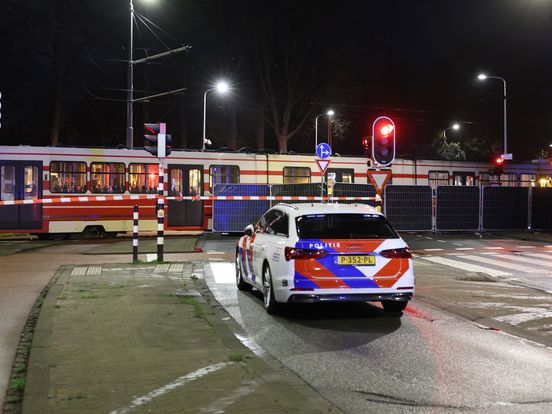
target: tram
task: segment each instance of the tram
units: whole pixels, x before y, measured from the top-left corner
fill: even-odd
[[[157,223],[154,199],[133,200],[126,196],[157,193],[159,162],[142,148],[118,149],[66,147],[0,146],[0,201],[43,199],[61,197],[90,196],[94,201],[71,203],[38,203],[18,205],[0,205],[0,233],[29,233],[44,237],[94,231],[107,236],[132,230],[132,211],[135,204],[140,206],[140,231],[157,230]],[[299,184],[320,182],[322,174],[317,167],[314,155],[280,154],[245,152],[173,150],[165,165],[165,196],[177,196],[213,195],[213,185],[222,183],[263,184]],[[552,186],[552,166],[548,163],[508,163],[501,174],[497,174],[491,163],[460,161],[419,160],[412,158],[398,158],[388,170],[390,179],[387,184],[428,185],[434,188],[440,185],[453,185]],[[201,231],[212,229],[212,201],[169,200],[165,205],[165,229],[178,231],[191,230]],[[337,182],[369,184],[371,172],[375,169],[365,157],[346,156],[332,156],[325,174],[334,173]],[[94,200],[94,196],[121,195],[120,200]]]

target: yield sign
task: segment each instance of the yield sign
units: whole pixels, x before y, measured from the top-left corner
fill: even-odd
[[[330,160],[324,159],[317,159],[315,160],[321,173],[324,174],[330,163]]]
[[[369,181],[374,187],[377,193],[381,193],[384,188],[389,180],[391,176],[392,172],[389,170],[385,171],[367,171],[367,177]]]

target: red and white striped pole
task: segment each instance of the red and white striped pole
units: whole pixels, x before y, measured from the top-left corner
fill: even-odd
[[[138,260],[138,230],[139,214],[138,205],[134,205],[133,212],[133,262],[137,262]]]
[[[164,238],[164,158],[159,158],[159,176],[158,191],[157,214],[158,220],[157,235],[157,259],[159,262],[163,262]]]

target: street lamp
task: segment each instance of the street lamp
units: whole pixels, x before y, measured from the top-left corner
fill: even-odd
[[[479,74],[478,77],[479,80],[483,81],[487,79],[497,79],[503,81],[503,108],[504,118],[503,123],[504,145],[504,154],[507,154],[507,100],[507,96],[506,81],[504,78],[496,76],[491,76],[484,74]]]
[[[460,129],[460,126],[457,122],[450,127],[447,128],[443,130],[443,135],[445,140],[446,138],[446,131],[452,129],[456,131]]]
[[[317,121],[318,123],[318,118],[322,116],[327,116],[328,118],[328,133],[330,134],[331,130],[330,128],[331,118],[334,116],[335,112],[331,109],[326,112],[327,113],[317,115],[315,118],[315,151],[318,144],[318,137],[317,139],[318,133],[318,126]],[[329,134],[328,137],[328,141],[330,141],[330,136]],[[330,142],[327,143],[330,144]]]
[[[204,152],[206,144],[211,145],[211,141],[206,138],[206,110],[207,94],[212,91],[216,91],[220,94],[224,94],[228,92],[230,86],[226,82],[222,81],[218,82],[215,88],[208,89],[204,94],[203,111],[203,128],[202,149]]]

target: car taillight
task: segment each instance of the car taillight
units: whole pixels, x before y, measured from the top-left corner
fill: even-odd
[[[410,249],[406,247],[406,248],[384,250],[378,253],[383,257],[392,259],[395,258],[410,258],[412,257]]]
[[[306,249],[302,248],[286,247],[285,250],[285,258],[287,262],[293,259],[297,260],[306,259],[316,259],[321,258],[327,256],[328,252],[324,250]]]

